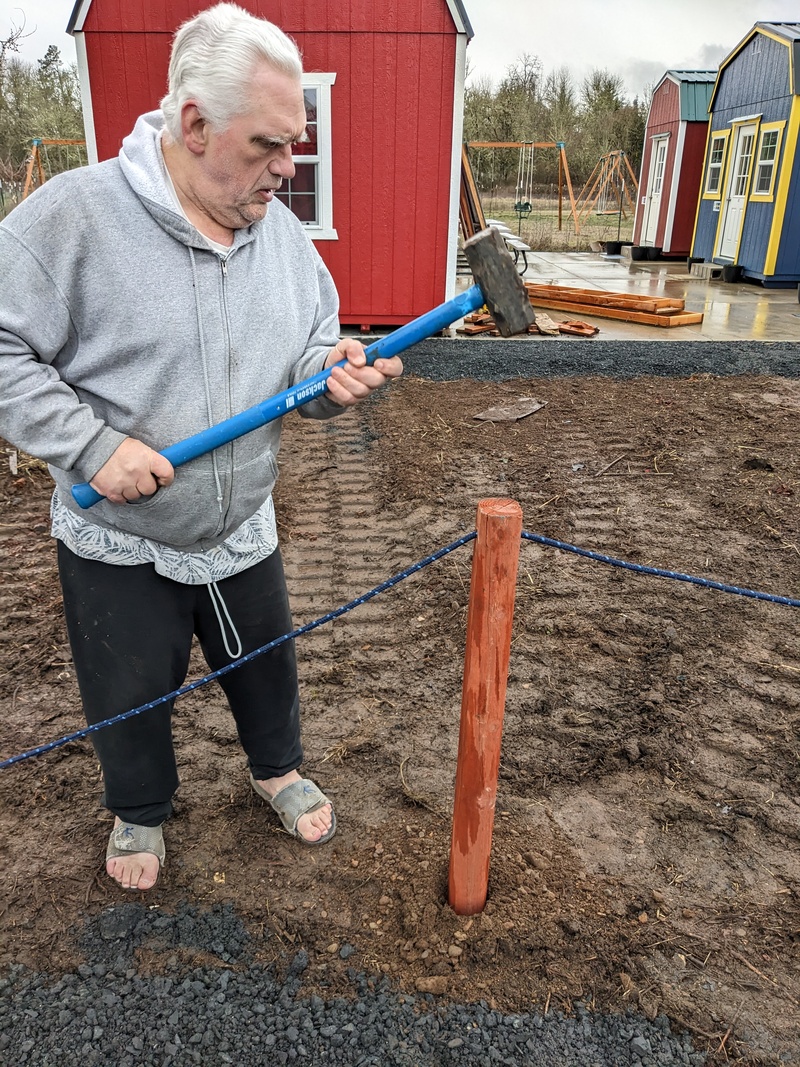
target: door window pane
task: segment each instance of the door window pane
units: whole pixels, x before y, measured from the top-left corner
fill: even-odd
[[[753,149],[753,134],[748,133],[741,136],[738,159],[737,163],[733,195],[739,197],[743,197],[747,189],[747,181],[750,169]]]

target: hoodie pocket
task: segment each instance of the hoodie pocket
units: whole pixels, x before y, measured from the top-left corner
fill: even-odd
[[[230,533],[239,526],[258,510],[271,493],[278,478],[278,464],[272,451],[264,451],[257,456],[235,467],[229,505],[226,517],[226,528]]]
[[[220,541],[220,508],[213,474],[209,468],[197,470],[188,465],[177,470],[175,480],[170,486],[159,489],[153,496],[122,506],[102,502],[96,506],[104,523],[117,530],[166,544],[179,549],[196,549],[198,543],[213,540]]]

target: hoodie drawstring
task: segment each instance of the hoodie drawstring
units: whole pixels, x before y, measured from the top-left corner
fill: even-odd
[[[231,660],[236,660],[242,655],[243,647],[238,633],[216,582],[210,582],[207,587],[219,624],[225,650]],[[230,630],[232,637],[236,640],[237,648],[234,652],[230,647],[225,624],[220,609],[221,608]]]

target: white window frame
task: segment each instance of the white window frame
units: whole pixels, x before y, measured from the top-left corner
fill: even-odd
[[[783,134],[786,123],[782,122],[764,123],[761,127],[759,133],[750,198],[752,201],[769,202],[774,201],[775,192]],[[776,134],[775,150],[772,159],[764,159],[765,139],[769,134]],[[767,189],[759,191],[758,184],[762,169],[766,169],[769,175],[769,184]]]
[[[704,185],[703,198],[719,200],[721,196],[725,166],[727,161],[727,153],[730,134],[730,130],[716,130],[711,133],[708,154],[708,162]],[[722,153],[719,161],[713,162],[713,154],[716,141],[722,143]],[[715,189],[710,188],[712,175],[716,178],[717,184]]]
[[[312,240],[338,240],[338,234],[333,224],[332,165],[332,146],[331,123],[332,119],[331,88],[337,78],[335,73],[303,73],[302,80],[303,89],[312,88],[317,90],[317,156],[301,155],[292,156],[296,165],[317,163],[317,223],[301,223]]]

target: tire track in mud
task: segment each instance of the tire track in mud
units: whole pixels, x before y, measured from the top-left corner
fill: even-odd
[[[378,505],[365,422],[360,410],[328,422],[296,422],[285,432],[292,443],[284,449],[277,509],[280,517],[281,501],[286,501],[292,510],[291,535],[281,541],[295,625],[306,624],[364,594],[416,559],[408,553],[407,533],[422,520],[418,511],[400,518]],[[378,651],[395,645],[398,634],[398,613],[405,614],[401,599],[390,589],[313,632],[316,649],[330,653],[342,648],[377,642]]]
[[[640,576],[551,547],[522,542],[505,736],[506,764],[518,784],[560,776],[611,773],[626,745],[635,753],[642,736],[668,735],[683,662],[679,636],[681,611],[687,600],[684,585],[676,599],[665,580]],[[561,510],[554,539],[616,558],[665,567],[671,566],[670,545],[665,544],[659,508],[669,505],[671,479],[649,454],[644,456],[620,425],[618,413],[594,409],[591,427],[573,418],[564,420],[548,440],[548,465]],[[528,746],[534,737],[541,753],[538,769],[516,766],[514,750]],[[628,595],[634,584],[639,595],[646,584],[647,609],[642,612],[638,595],[633,603]],[[548,514],[532,512],[532,522],[524,514],[524,528],[536,532],[537,521]]]
[[[20,626],[36,620],[41,607],[38,603],[28,606],[30,594],[44,585],[53,573],[53,554],[30,550],[38,548],[38,538],[31,538],[32,531],[41,536],[46,528],[46,520],[40,506],[32,508],[23,506],[3,508],[3,521],[0,525],[0,641],[8,641],[17,636]],[[56,582],[53,588],[54,597],[58,595],[58,587]]]
[[[383,826],[387,811],[402,809],[410,787],[437,802],[440,757],[430,757],[432,752],[452,749],[458,730],[445,725],[453,700],[444,700],[454,687],[447,684],[461,660],[449,655],[442,661],[437,609],[456,575],[440,571],[433,579],[420,572],[297,640],[296,649],[301,680],[305,741],[312,763],[326,764],[322,773],[328,794],[346,793],[350,825]],[[403,512],[381,502],[380,469],[370,435],[368,410],[358,409],[327,423],[295,422],[285,427],[282,470],[276,501],[277,514],[286,511],[288,536],[282,534],[282,549],[295,626],[306,624],[364,594],[441,546],[428,521],[432,509],[416,507]],[[403,680],[398,686],[398,664]]]

